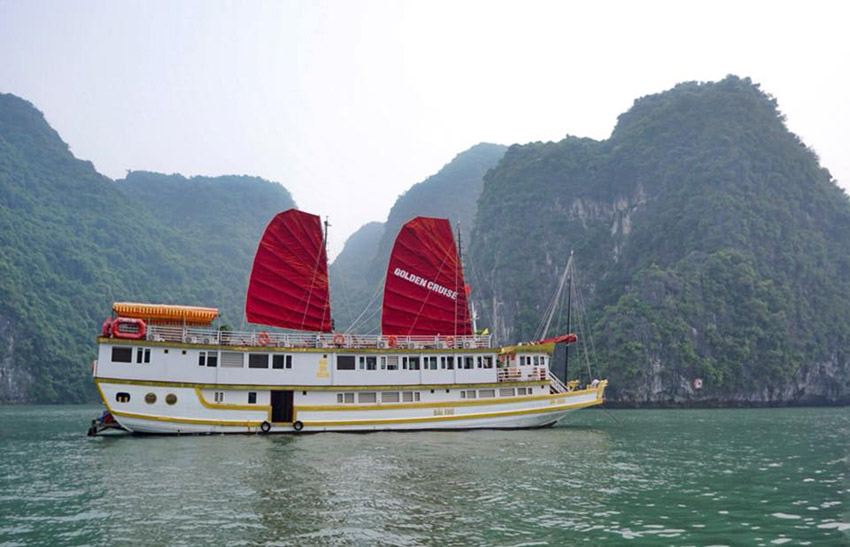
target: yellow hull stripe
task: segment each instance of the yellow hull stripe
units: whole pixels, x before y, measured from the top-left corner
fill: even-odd
[[[571,398],[592,393],[597,390],[591,389],[567,393],[549,394],[545,395],[503,398],[490,398],[470,400],[410,403],[390,403],[363,405],[346,404],[306,406],[298,405],[299,411],[366,411],[385,410],[431,408],[504,404],[562,398]]]
[[[602,404],[601,398],[584,403],[576,403],[530,409],[488,413],[470,414],[408,418],[375,419],[371,420],[329,421],[309,421],[303,422],[305,426],[320,426],[369,425],[395,424],[402,423],[418,423],[437,422],[455,420],[467,420],[541,413],[554,412],[562,410],[575,409]]]
[[[124,379],[99,377],[94,381],[105,383],[162,387],[211,389],[224,390],[249,390],[253,391],[276,390],[307,391],[380,391],[391,390],[408,391],[438,389],[469,389],[492,388],[525,387],[542,386],[549,385],[549,381],[506,382],[467,384],[425,384],[381,385],[368,386],[360,385],[353,386],[335,385],[331,386],[311,385],[267,385],[245,384],[210,384],[191,382],[178,382],[156,381]]]

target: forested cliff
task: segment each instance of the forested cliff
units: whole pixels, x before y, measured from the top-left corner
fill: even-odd
[[[684,83],[664,93],[641,98],[622,116],[608,141],[569,137],[557,143],[537,143],[511,147],[498,167],[486,175],[470,252],[477,271],[485,273],[479,305],[503,342],[531,338],[571,250],[580,269],[579,284],[591,323],[596,371],[611,379],[610,402],[636,405],[809,403],[850,401],[850,314],[850,201],[802,141],[788,131],[775,100],[746,79],[731,76],[717,83]],[[704,380],[701,391],[693,387],[696,378]]]
[[[97,173],[91,163],[76,159],[39,111],[21,98],[0,94],[0,402],[76,402],[95,399],[88,365],[95,352],[94,338],[113,301],[137,301],[222,306],[225,321],[240,322],[250,260],[266,222],[277,212],[294,205],[284,187],[258,180],[242,181],[239,192],[233,191],[231,178],[193,180],[136,172],[119,184]]]

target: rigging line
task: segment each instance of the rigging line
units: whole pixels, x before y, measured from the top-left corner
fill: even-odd
[[[368,312],[376,300],[378,295],[382,289],[384,285],[383,281],[377,285],[375,290],[367,303],[364,307],[360,314],[348,327],[345,332],[347,334],[352,332],[354,328],[356,328],[366,312]],[[373,317],[375,312],[373,311],[369,318]]]
[[[411,336],[413,330],[421,315],[422,311],[427,303],[431,295],[430,290],[426,295],[408,331],[407,336]],[[450,253],[447,251],[444,256],[436,275],[436,278],[439,279],[439,277],[442,272],[444,266],[449,258]]]
[[[585,360],[589,378],[593,378],[593,374],[591,368],[591,353],[594,363],[599,362],[597,357],[590,327],[590,320],[587,316],[585,302],[582,293],[575,291],[579,304],[576,309],[580,310],[579,317],[585,331],[585,337],[587,341],[584,345]],[[574,286],[578,284],[575,282]]]
[[[470,261],[469,271],[471,272],[473,280],[474,285],[480,289],[483,285],[480,280],[477,271],[474,266],[474,262]],[[495,310],[490,313],[491,317],[489,319],[488,325],[492,326],[493,322],[493,316]]]
[[[570,269],[572,261],[572,254],[570,257],[560,279],[557,290],[547,307],[547,315],[545,321],[545,328],[543,321],[538,327],[536,334],[536,339],[543,339],[549,331],[552,319],[560,301],[562,296],[564,286],[566,282]]]
[[[310,287],[301,322],[301,330],[304,330],[304,323],[305,323],[313,291],[315,287],[315,282],[320,260],[321,260],[322,250],[325,250],[325,260],[327,263],[327,254],[326,250],[327,246],[327,229],[329,226],[326,219],[325,225],[325,229],[322,233],[321,247],[316,254],[316,259],[313,268],[312,277],[310,283]],[[322,324],[324,324],[328,310],[327,302],[325,308],[322,312]]]
[[[380,307],[374,306],[376,307],[372,307],[371,312],[366,316],[357,324],[353,324],[347,332],[348,333],[352,333],[355,328],[360,328],[362,324],[368,326],[375,319],[380,311]]]

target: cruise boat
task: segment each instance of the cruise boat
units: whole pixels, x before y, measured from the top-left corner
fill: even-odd
[[[246,301],[246,318],[258,328],[250,331],[234,331],[216,326],[217,308],[115,302],[98,338],[98,357],[92,364],[93,378],[109,414],[92,425],[89,434],[110,433],[117,429],[133,433],[164,434],[354,432],[370,431],[499,428],[536,428],[554,425],[570,411],[602,403],[607,380],[596,380],[585,386],[559,380],[551,371],[555,344],[575,342],[574,334],[517,345],[496,346],[491,335],[473,333],[462,266],[449,221],[417,216],[400,230],[387,267],[380,334],[363,335],[334,331],[330,308],[325,237],[319,217],[293,209],[278,214],[266,228],[254,259]]]

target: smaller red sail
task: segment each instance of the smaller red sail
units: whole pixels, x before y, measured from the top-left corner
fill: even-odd
[[[450,224],[447,219],[417,217],[404,225],[397,236],[388,265],[385,284],[382,314],[382,332],[386,335],[438,335],[451,336],[472,334],[472,330],[462,269]]]
[[[277,327],[317,332],[331,332],[331,324],[327,261],[320,217],[296,210],[290,209],[275,216],[266,228],[255,255],[246,301],[246,314],[248,322]]]

